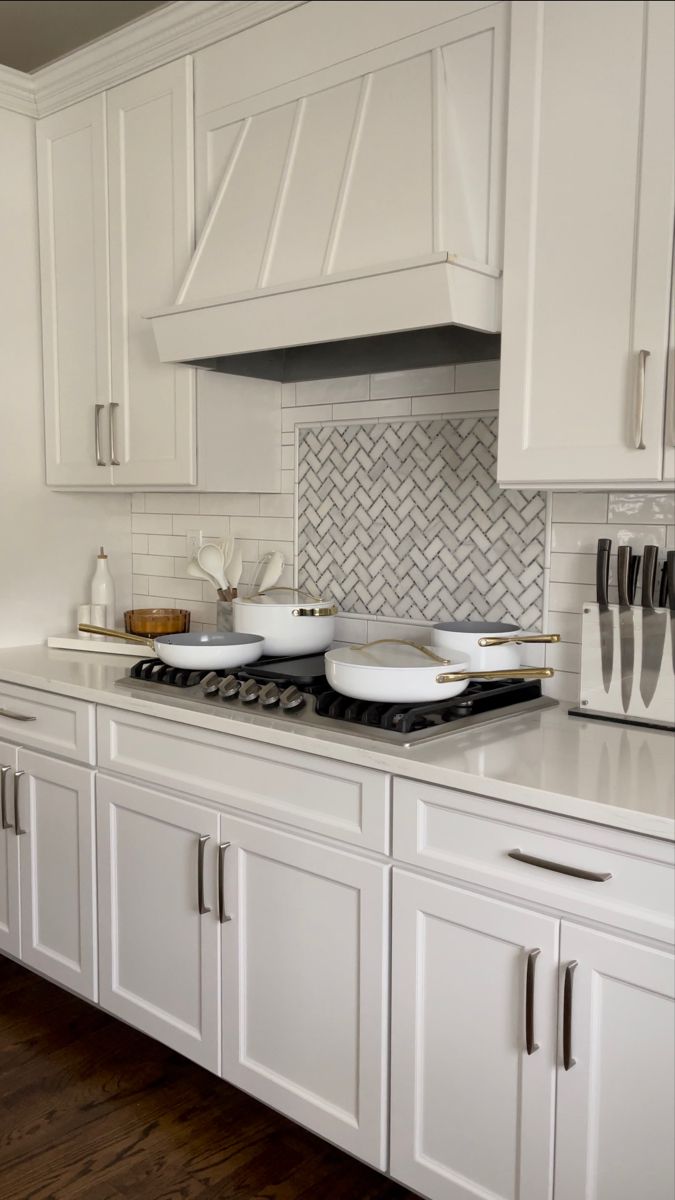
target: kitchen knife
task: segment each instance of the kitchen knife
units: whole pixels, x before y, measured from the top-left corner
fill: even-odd
[[[657,687],[662,661],[664,645],[668,620],[666,614],[657,613],[654,608],[654,597],[658,559],[658,547],[654,545],[646,545],[644,551],[642,589],[642,648],[640,682],[640,691],[645,707],[649,707]]]
[[[636,555],[631,555],[629,571],[629,602],[633,606],[636,598],[640,564],[642,560],[642,556],[638,554]]]
[[[609,568],[611,548],[611,539],[602,538],[598,540],[596,563],[596,589],[599,617],[599,629],[602,677],[605,693],[609,692],[613,673],[614,641],[613,615],[609,608]]]
[[[675,550],[669,550],[667,556],[665,556],[665,571],[667,571],[668,585],[668,606],[670,609],[670,652],[673,657],[673,669],[675,672]]]
[[[629,601],[629,580],[631,551],[629,546],[619,546],[617,557],[617,578],[619,597],[619,633],[621,684],[621,697],[624,713],[628,712],[632,692],[634,671],[634,630],[633,613]]]
[[[658,607],[662,608],[666,608],[668,603],[668,589],[667,566],[667,562],[662,563],[662,565],[658,600]]]

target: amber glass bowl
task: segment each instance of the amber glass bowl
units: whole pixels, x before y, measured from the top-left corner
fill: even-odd
[[[168,634],[188,632],[190,628],[190,611],[172,608],[148,608],[127,610],[124,615],[125,632],[143,636],[154,637],[164,634]]]

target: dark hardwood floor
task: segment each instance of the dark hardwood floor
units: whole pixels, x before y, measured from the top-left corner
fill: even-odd
[[[0,956],[0,1197],[5,1200],[233,1200],[407,1200],[411,1194],[164,1047]]]

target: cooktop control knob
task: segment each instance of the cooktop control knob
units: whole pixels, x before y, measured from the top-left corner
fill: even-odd
[[[216,672],[209,672],[201,681],[201,687],[202,691],[205,696],[212,696],[217,694],[218,692],[221,680]]]
[[[241,685],[239,680],[234,675],[230,674],[220,681],[218,690],[221,697],[224,700],[232,699],[238,695]]]
[[[247,679],[241,686],[239,690],[239,699],[244,703],[252,703],[257,701],[260,693],[260,685],[255,679]]]
[[[272,681],[263,686],[260,690],[259,696],[259,700],[262,706],[267,707],[271,707],[276,706],[279,702],[281,694],[279,689],[276,683]]]
[[[302,708],[305,704],[305,698],[295,685],[291,685],[282,692],[280,698],[280,705],[283,710],[288,711],[296,710]]]

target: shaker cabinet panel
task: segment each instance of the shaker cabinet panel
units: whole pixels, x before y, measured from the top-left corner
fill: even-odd
[[[600,484],[604,481],[653,482],[662,479],[666,357],[673,223],[675,116],[673,41],[674,7],[672,2],[606,4],[597,0],[516,0],[513,6],[509,114],[498,476],[502,485]]]
[[[112,481],[108,443],[110,388],[109,306],[106,150],[106,96],[98,95],[37,121],[37,160],[42,300],[46,444],[46,481],[53,485],[109,485]]]
[[[109,169],[112,390],[112,417],[114,481],[120,485],[183,485],[195,483],[195,416],[194,371],[186,367],[159,363],[148,311],[174,301],[193,247],[192,74],[191,59],[183,58],[112,89],[107,96]]]
[[[556,1019],[557,920],[395,869],[393,896],[391,1118],[391,1175],[432,1200],[544,1200],[552,1194]],[[531,955],[531,991],[527,989],[528,961]],[[532,1036],[528,1053],[528,1022]]]
[[[675,1079],[672,1066],[675,1053],[675,968],[672,954],[563,922],[561,941],[562,976],[560,1058],[558,1071],[555,1194],[557,1200],[634,1200],[635,1196],[658,1200],[671,1200],[675,1190],[675,1161],[671,1147],[675,1121]]]

